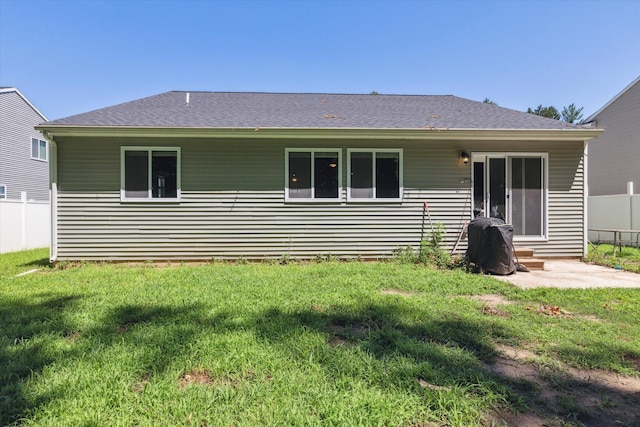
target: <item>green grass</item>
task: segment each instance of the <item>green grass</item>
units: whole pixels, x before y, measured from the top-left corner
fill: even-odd
[[[600,244],[596,246],[590,246],[586,260],[593,263],[613,268],[619,267],[624,270],[633,272],[640,273],[640,248],[630,247],[617,248],[615,257],[613,254],[613,246],[609,244]]]
[[[393,263],[243,264],[177,265],[168,267],[83,264],[67,268],[45,268],[34,274],[14,278],[17,273],[42,265],[46,252],[32,251],[0,256],[0,425],[423,425],[429,422],[454,426],[481,425],[483,416],[493,411],[523,409],[522,384],[483,369],[483,363],[494,360],[498,342],[529,349],[551,363],[555,361],[577,367],[601,368],[629,375],[639,375],[632,361],[640,359],[640,292],[636,290],[521,290],[487,277]],[[497,293],[514,302],[501,307],[506,316],[490,316],[483,312],[483,304],[464,296]],[[547,317],[535,311],[540,304],[553,304],[575,313],[571,318]],[[391,289],[407,293],[402,295],[380,292]]]
[[[49,248],[41,248],[32,250],[17,252],[13,252],[5,254],[0,254],[0,279],[13,276],[35,269],[48,268],[49,262]]]

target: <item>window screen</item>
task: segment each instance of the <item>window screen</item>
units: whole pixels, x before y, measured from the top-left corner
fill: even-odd
[[[136,149],[124,149],[123,156],[123,199],[174,199],[179,198],[179,150],[174,150]]]
[[[287,195],[289,199],[337,199],[340,195],[340,176],[339,151],[328,151],[316,150],[302,151],[293,150],[287,152],[288,158]]]
[[[401,155],[400,151],[353,150],[349,152],[350,171],[349,182],[349,197],[352,199],[399,199],[401,196]]]

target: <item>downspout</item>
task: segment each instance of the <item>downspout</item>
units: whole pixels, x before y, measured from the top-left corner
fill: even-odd
[[[589,192],[588,179],[588,140],[584,140],[583,161],[583,212],[584,210],[583,219],[583,258],[587,256],[588,252],[588,196]]]
[[[43,131],[44,138],[49,142],[50,152],[49,174],[50,186],[50,262],[54,264],[57,260],[58,254],[58,243],[57,198],[58,194],[57,187],[57,145],[54,139],[46,131]]]

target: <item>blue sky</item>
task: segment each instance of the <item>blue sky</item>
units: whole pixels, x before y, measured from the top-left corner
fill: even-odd
[[[598,109],[640,75],[640,1],[632,1],[318,1],[283,1],[59,0],[0,0],[0,86],[16,86],[51,120],[171,90],[362,93],[449,94],[482,101],[486,96],[504,107],[522,110],[542,104],[561,108],[573,102],[584,107],[585,117]]]

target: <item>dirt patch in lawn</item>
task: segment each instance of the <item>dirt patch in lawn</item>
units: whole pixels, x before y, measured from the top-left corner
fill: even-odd
[[[75,342],[76,340],[80,338],[81,334],[80,332],[76,331],[71,331],[64,335],[64,337],[65,341],[71,344]]]
[[[148,374],[144,374],[141,379],[133,385],[133,390],[138,393],[139,393],[143,392],[146,387],[149,383],[151,379],[150,375]]]
[[[328,345],[331,347],[337,347],[337,346],[353,344],[357,341],[363,338],[368,334],[370,327],[364,323],[340,324],[332,323],[329,327],[331,335],[328,340]]]
[[[438,391],[451,391],[452,389],[451,387],[445,386],[439,386],[428,382],[420,378],[416,378],[416,380],[421,388],[427,388],[431,390]]]
[[[208,370],[204,370],[202,371],[192,371],[188,373],[183,374],[178,380],[179,386],[183,389],[188,386],[195,384],[209,385],[214,383],[213,379]]]
[[[510,313],[506,312],[498,307],[506,305],[513,303],[512,302],[499,295],[491,294],[487,294],[483,295],[475,295],[467,297],[479,302],[483,303],[482,309],[482,313],[486,315],[504,317],[510,317]]]
[[[497,308],[495,308],[488,306],[484,306],[482,309],[482,313],[486,315],[496,316],[503,317],[510,317],[510,313],[504,311]]]
[[[405,297],[410,297],[415,296],[415,293],[411,293],[411,292],[394,289],[384,289],[379,292],[385,295],[399,295]]]
[[[235,388],[254,380],[260,380],[264,382],[269,382],[273,380],[272,376],[268,374],[259,379],[254,370],[249,370],[231,375],[214,375],[207,369],[188,372],[179,377],[178,382],[181,389],[183,389],[194,384],[198,384],[210,386],[229,387]]]
[[[330,329],[335,335],[344,337],[348,339],[349,337],[361,338],[365,336],[369,330],[369,328],[366,324],[360,323],[354,323],[349,325],[331,324]]]
[[[500,305],[507,305],[513,302],[509,300],[500,295],[492,294],[485,294],[483,295],[474,295],[467,297],[469,298],[478,301],[482,303],[486,306],[492,308],[496,308]]]
[[[528,410],[518,413],[508,411],[489,415],[493,423],[512,426],[563,426],[568,425],[585,426],[615,425],[630,426],[640,425],[640,414],[637,409],[640,405],[640,378],[623,376],[602,370],[584,370],[566,366],[552,369],[541,365],[537,356],[531,351],[509,346],[498,346],[499,354],[493,362],[484,364],[485,369],[508,380],[522,396],[528,406]]]

